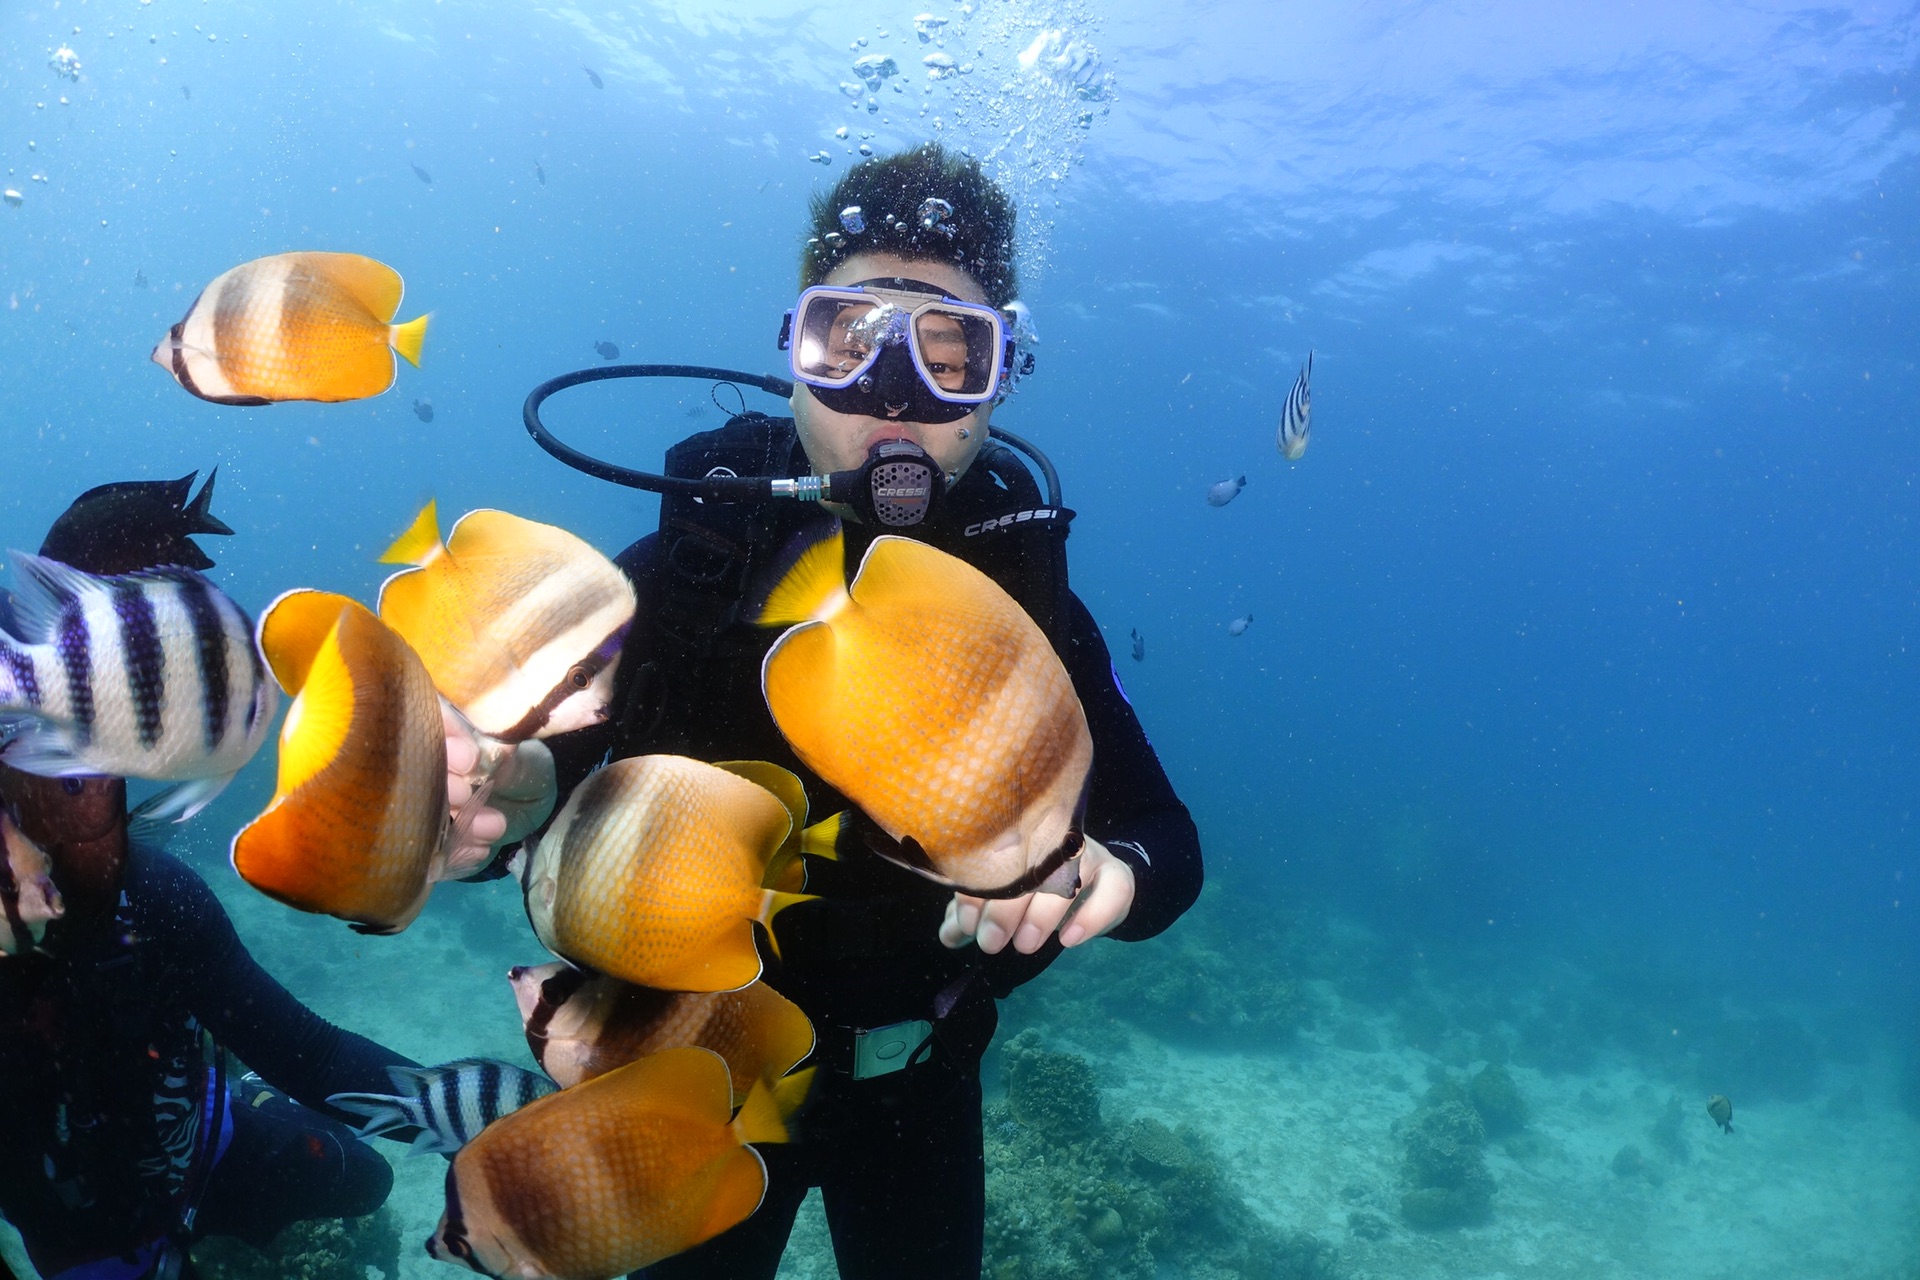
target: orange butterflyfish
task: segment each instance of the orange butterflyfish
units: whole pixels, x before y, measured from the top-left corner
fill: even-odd
[[[759,976],[761,965],[753,934],[753,922],[770,923],[774,914],[802,897],[762,887],[768,864],[790,834],[791,813],[771,792],[734,772],[685,757],[655,755],[619,759],[594,772],[575,788],[543,836],[522,846],[512,862],[525,890],[527,910],[537,937],[556,956],[631,983],[677,991],[721,991],[742,988]]]
[[[484,1128],[454,1158],[446,1176],[446,1208],[427,1252],[490,1276],[553,1277],[557,1280],[610,1280],[684,1251],[742,1222],[760,1206],[767,1183],[764,1161],[748,1144],[786,1142],[787,1129],[769,1085],[756,1084],[735,1116],[726,1064],[709,1050],[688,1047],[665,1050],[531,1103]]]
[[[806,540],[759,612],[762,625],[789,625],[762,661],[762,689],[773,720],[801,761],[855,805],[879,830],[868,834],[876,852],[930,879],[979,898],[1008,898],[1039,890],[1069,896],[1077,890],[1081,824],[1093,748],[1083,708],[1063,665],[1045,635],[1019,604],[985,574],[960,559],[905,537],[880,536],[871,543],[850,586],[845,582],[843,534],[836,522]]]
[[[382,557],[384,562],[414,565],[388,579],[379,594],[379,614],[420,655],[440,692],[482,731],[513,742],[561,733],[604,721],[609,713],[620,650],[637,607],[633,585],[613,562],[569,531],[495,510],[475,510],[459,518],[444,542],[439,533],[435,504],[431,501]]]
[[[395,325],[404,287],[400,275],[390,267],[360,254],[322,252],[292,252],[262,257],[228,270],[207,285],[183,318],[155,348],[151,357],[192,394],[215,403],[249,406],[296,400],[334,402],[368,398],[385,392],[396,379],[395,352],[418,367],[428,316]]]
[[[799,1099],[782,1096],[796,1078],[787,1076],[811,1051],[815,1040],[811,1022],[799,1008],[761,981],[733,992],[705,993],[669,992],[625,983],[557,962],[536,966],[518,966],[508,972],[533,1057],[556,1083],[567,1088],[664,1049],[687,1046],[709,1049],[721,1055],[728,1065],[736,1103],[743,1101],[756,1081],[771,1082],[783,1114],[790,1114]]]
[[[269,807],[234,837],[231,857],[238,874],[261,891],[298,909],[337,916],[364,932],[398,932],[419,913],[435,880],[448,876],[441,848],[447,820],[445,731],[439,702],[425,669],[404,642],[367,609],[345,596],[299,589],[278,598],[260,618],[257,641],[276,679],[294,697],[281,729],[276,793]]]

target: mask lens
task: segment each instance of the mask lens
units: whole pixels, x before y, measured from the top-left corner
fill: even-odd
[[[942,306],[922,307],[914,319],[915,354],[923,378],[935,393],[949,400],[984,400],[992,396],[997,378],[1000,347],[999,329],[990,316],[980,311]]]
[[[796,338],[792,344],[792,367],[797,378],[813,385],[836,387],[847,386],[871,366],[888,339],[897,309],[886,303],[855,295],[822,292],[811,292],[802,301],[795,319]]]

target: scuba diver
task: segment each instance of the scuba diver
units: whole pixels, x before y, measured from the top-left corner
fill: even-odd
[[[125,780],[106,777],[40,777],[7,766],[0,755],[0,943],[0,1214],[20,1232],[28,1258],[43,1280],[138,1280],[194,1276],[191,1245],[207,1235],[232,1235],[261,1247],[293,1220],[363,1216],[380,1208],[392,1187],[392,1170],[323,1100],[331,1093],[388,1088],[388,1065],[414,1065],[397,1053],[332,1025],[301,1004],[251,958],[212,891],[185,863],[130,839]],[[125,482],[88,491],[53,526],[41,553],[93,574],[121,574],[162,565],[212,566],[189,534],[232,532],[206,510],[213,479],[189,505],[190,475],[179,482]],[[256,1074],[240,1075],[229,1052]]]
[[[985,1202],[979,1063],[997,1027],[996,1003],[1070,947],[1106,933],[1132,941],[1157,935],[1193,903],[1203,880],[1197,832],[1129,706],[1094,618],[1068,587],[1065,542],[1071,515],[989,431],[991,410],[1030,361],[1018,340],[1012,204],[974,162],[931,145],[857,166],[811,205],[812,235],[802,252],[802,291],[780,334],[793,377],[790,419],[744,411],[668,450],[664,477],[626,470],[571,450],[544,428],[538,405],[564,387],[616,376],[712,376],[786,394],[784,381],[680,366],[607,366],[557,378],[529,396],[526,423],[544,448],[591,475],[663,492],[659,528],[617,557],[640,598],[607,723],[551,738],[561,796],[604,759],[652,753],[776,762],[804,780],[811,813],[851,807],[798,760],[775,726],[761,692],[760,665],[779,631],[753,625],[749,601],[803,526],[822,520],[821,502],[842,518],[849,574],[877,535],[901,532],[969,561],[1017,598],[1051,640],[1084,707],[1094,749],[1076,896],[1039,893],[990,902],[956,894],[860,848],[808,862],[807,901],[777,919],[778,956],[761,946],[765,981],[807,1013],[816,1030],[816,1080],[792,1144],[759,1149],[770,1175],[761,1207],[737,1227],[638,1274],[654,1280],[773,1278],[807,1189],[821,1187],[841,1276],[851,1280],[978,1280],[982,1263]],[[471,825],[470,843],[499,839],[506,815],[490,810]],[[456,738],[448,746],[456,774],[474,749]],[[454,804],[469,798],[458,779],[450,782]]]

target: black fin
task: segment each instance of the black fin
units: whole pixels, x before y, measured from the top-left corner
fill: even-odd
[[[210,506],[218,470],[217,464],[191,503],[184,508],[186,532],[231,536],[236,531],[210,513]],[[193,475],[186,479],[190,488]]]
[[[179,479],[166,482],[159,482],[163,491],[176,509],[185,509],[188,498],[198,474],[197,469]]]

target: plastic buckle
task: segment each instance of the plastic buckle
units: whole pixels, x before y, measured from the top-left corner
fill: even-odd
[[[929,1044],[932,1034],[932,1024],[925,1020],[913,1020],[871,1029],[854,1029],[854,1059],[852,1075],[853,1080],[865,1080],[897,1072],[921,1057],[918,1051]]]

